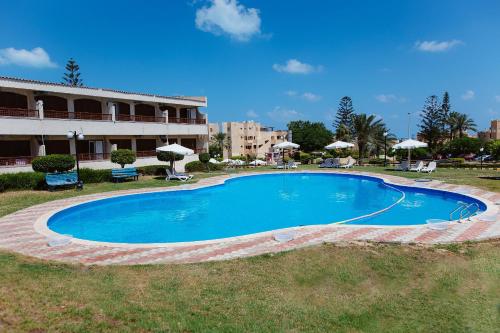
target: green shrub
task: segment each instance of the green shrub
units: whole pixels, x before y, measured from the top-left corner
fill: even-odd
[[[480,140],[476,138],[462,137],[464,138],[457,138],[447,143],[445,147],[443,148],[443,152],[447,154],[451,154],[453,156],[463,155],[471,153],[475,154],[479,153],[482,144]]]
[[[129,149],[117,149],[119,150],[112,151],[111,154],[111,162],[121,165],[122,169],[127,164],[133,164],[136,160],[136,153],[133,151]]]
[[[0,192],[10,190],[34,190],[43,189],[45,186],[45,176],[43,173],[35,172],[20,172],[18,173],[14,173],[0,174]]]
[[[246,161],[247,159],[247,157],[245,156],[232,156],[231,159],[234,160],[239,160]]]
[[[460,157],[455,157],[457,158],[452,158],[446,159],[450,162],[454,164],[463,164],[465,163],[465,159]]]
[[[87,184],[92,183],[97,183],[108,182],[112,181],[111,172],[112,171],[108,169],[100,170],[96,170],[87,168],[83,168],[81,169],[80,170],[80,178],[83,182]]]
[[[137,168],[138,172],[139,173],[144,175],[157,176],[165,176],[166,174],[166,170],[167,166],[165,165],[153,165],[149,166],[145,166]]]
[[[210,159],[210,154],[208,153],[200,153],[199,156],[199,161],[203,163],[208,163]]]
[[[73,156],[69,155],[57,154],[50,155],[37,157],[32,161],[32,167],[34,171],[39,172],[48,173],[61,172],[65,172],[73,169],[75,165],[75,160]]]
[[[184,159],[184,155],[178,154],[171,152],[158,152],[157,155],[157,159],[160,161],[169,162],[170,164],[170,169],[174,168],[173,167],[173,163],[176,161],[179,161]]]
[[[385,161],[384,160],[383,158],[376,158],[374,159],[370,159],[368,162],[368,164],[373,165],[383,165]]]
[[[185,166],[185,170],[188,172],[206,172],[207,170],[206,164],[205,164],[200,161],[194,161],[187,163]],[[208,163],[210,170],[214,171],[223,169],[223,166],[218,164]]]

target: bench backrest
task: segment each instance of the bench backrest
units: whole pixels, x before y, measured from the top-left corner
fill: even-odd
[[[134,167],[129,167],[131,168],[112,169],[112,175],[137,174],[137,169]]]
[[[47,173],[45,176],[46,181],[49,185],[53,184],[72,183],[76,183],[77,181],[77,173],[74,171],[70,172],[62,173]]]

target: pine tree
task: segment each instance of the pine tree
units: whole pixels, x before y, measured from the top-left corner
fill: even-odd
[[[353,131],[353,125],[354,109],[352,105],[352,100],[349,96],[344,96],[340,101],[335,120],[332,126],[335,128],[336,138],[339,140],[343,140],[347,141],[351,138]]]
[[[440,111],[441,115],[442,127],[443,136],[449,136],[450,141],[451,140],[453,135],[450,122],[451,107],[449,95],[447,91],[443,94],[443,98]]]
[[[81,78],[80,77],[79,66],[73,58],[70,58],[67,63],[65,67],[66,71],[63,76],[63,80],[62,83],[70,86],[79,87],[83,86],[83,82]]]
[[[439,105],[439,101],[437,96],[433,95],[427,98],[422,111],[422,118],[420,126],[420,134],[422,138],[426,141],[431,152],[435,152],[439,144],[440,144],[443,132],[442,133],[443,123],[441,107]]]

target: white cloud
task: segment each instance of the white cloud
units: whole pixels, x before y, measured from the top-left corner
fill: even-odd
[[[259,14],[259,10],[254,8],[247,8],[243,5],[239,4],[237,0],[211,0],[210,4],[201,8],[196,11],[195,23],[197,28],[203,31],[212,33],[216,35],[227,34],[232,38],[239,41],[249,41],[253,36],[260,35],[260,30],[261,20]]]
[[[297,95],[298,94],[297,91],[291,90],[289,90],[285,92],[285,95],[292,97]]]
[[[47,52],[43,48],[37,47],[30,50],[22,49],[8,48],[0,49],[0,65],[15,65],[28,67],[43,68],[53,68],[58,66],[53,62],[52,62]]]
[[[279,106],[278,106],[273,109],[273,111],[267,113],[267,116],[271,119],[278,122],[287,122],[293,120],[299,119],[299,118],[303,117],[303,114],[293,109],[283,108]]]
[[[500,102],[500,95],[496,95],[495,98],[496,101],[499,102]]]
[[[471,100],[475,98],[475,92],[471,90],[468,90],[460,97],[464,100]]]
[[[250,111],[249,109],[246,113],[246,116],[249,118],[258,118],[259,116],[252,108]]]
[[[290,59],[284,64],[274,64],[273,69],[278,72],[282,72],[292,74],[309,74],[314,72],[318,72],[322,71],[323,67],[321,66],[314,66],[306,63],[302,63],[302,62],[296,59]]]
[[[406,98],[404,97],[399,97],[393,94],[378,94],[380,95],[376,95],[375,98],[376,100],[382,103],[388,103],[397,102],[402,103],[406,102]]]
[[[454,47],[465,44],[464,43],[464,42],[460,40],[451,40],[447,41],[417,41],[415,44],[415,48],[420,51],[425,52],[444,52],[449,50]]]
[[[319,101],[321,98],[321,96],[308,92],[304,92],[306,93],[302,94],[302,98],[308,101],[313,102]]]

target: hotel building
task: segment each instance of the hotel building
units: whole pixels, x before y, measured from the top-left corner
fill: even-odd
[[[243,156],[252,155],[261,158],[272,159],[272,155],[273,151],[272,147],[276,144],[286,141],[288,132],[284,130],[275,130],[271,127],[266,127],[257,122],[251,121],[245,121],[243,122],[226,122],[222,123],[222,130],[227,135],[229,142],[229,148],[224,150],[224,157],[229,158],[235,156]]]
[[[113,166],[109,161],[111,151],[115,149],[131,149],[137,153],[138,158],[137,165],[158,164],[155,154],[155,148],[170,143],[177,143],[194,150],[198,153],[208,150],[208,126],[207,115],[199,110],[207,105],[206,97],[164,96],[87,87],[75,87],[54,83],[4,77],[0,77],[0,172],[24,170],[31,170],[29,165],[35,156],[53,154],[78,154],[81,161],[88,161],[87,167],[97,168]],[[66,135],[69,130],[84,134],[84,140],[68,140]],[[197,155],[184,160],[197,159]]]

